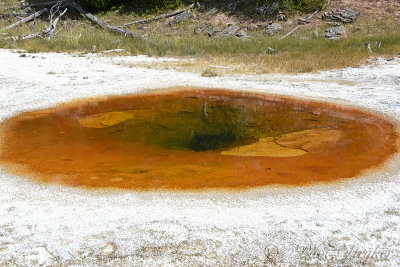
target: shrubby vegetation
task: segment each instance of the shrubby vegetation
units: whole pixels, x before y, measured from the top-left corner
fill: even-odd
[[[325,0],[283,0],[281,6],[290,8],[293,10],[301,11],[305,12],[309,12],[313,11],[317,9],[323,9],[327,3],[329,1]]]
[[[277,6],[281,9],[288,9],[295,12],[297,11],[306,12],[312,11],[317,9],[321,9],[327,4],[328,0],[236,0],[237,6],[239,10],[243,10],[254,9],[256,7],[268,6],[272,7]],[[221,1],[211,0],[202,0],[201,3],[211,6],[218,6],[222,8],[225,8],[229,6],[229,4],[233,2],[232,0],[225,0]]]
[[[250,10],[254,10],[254,8],[268,5],[277,6],[282,9],[287,9],[294,12],[298,11],[303,12],[309,12],[318,9],[322,9],[327,2],[327,0],[279,0],[281,1],[273,0],[235,0],[237,1],[229,0],[198,0],[198,2],[208,7],[217,7],[223,9],[229,8],[227,7],[234,2],[236,3],[237,10],[245,12]],[[135,10],[140,13],[149,13],[161,10],[171,9],[175,9],[194,2],[196,0],[145,0],[147,1],[139,0],[79,0],[87,8],[94,10],[120,9]]]
[[[94,10],[120,9],[128,8],[132,10],[136,10],[142,13],[153,12],[159,10],[169,9],[173,9],[192,1],[186,0],[127,0],[79,0],[82,5],[89,9]]]

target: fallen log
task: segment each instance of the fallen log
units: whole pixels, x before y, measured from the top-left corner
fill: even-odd
[[[77,2],[73,1],[69,1],[65,3],[64,2],[63,6],[68,6],[73,8],[87,19],[93,23],[101,27],[102,28],[108,29],[109,31],[125,35],[125,36],[129,36],[139,38],[147,42],[155,44],[155,42],[147,38],[146,37],[136,33],[122,29],[122,28],[110,25],[99,19],[95,16],[81,7]]]
[[[56,1],[53,1],[45,2],[30,4],[25,4],[21,5],[21,9],[24,9],[29,7],[32,8],[48,7],[53,6],[61,2],[61,4],[66,3],[73,0],[60,0]]]
[[[4,17],[15,17],[13,16],[17,17],[22,16],[20,17],[24,16],[28,16],[33,14],[31,13],[16,13],[12,12],[14,13],[0,13],[0,18],[2,17],[6,18]]]
[[[0,13],[0,18],[8,18],[14,15],[11,14],[5,13],[4,13]]]
[[[37,12],[36,12],[31,15],[8,26],[2,29],[3,30],[9,30],[14,28],[22,24],[29,22],[42,15],[48,12],[48,8],[45,8],[41,10]]]
[[[302,26],[304,25],[297,25],[295,28],[290,31],[285,35],[278,40],[282,40],[294,33],[294,32]],[[306,21],[310,21],[320,10],[318,9],[306,19]]]
[[[128,23],[124,24],[123,27],[124,27],[136,24],[147,23],[165,18],[172,17],[182,13],[194,7],[195,4],[194,3],[184,8],[170,13],[164,14],[151,18],[147,19],[143,19]]]

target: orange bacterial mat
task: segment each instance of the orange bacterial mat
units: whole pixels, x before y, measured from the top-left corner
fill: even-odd
[[[167,189],[239,188],[277,184],[286,185],[304,185],[316,182],[328,182],[357,176],[364,170],[376,167],[398,150],[397,144],[398,136],[393,124],[375,115],[359,110],[337,105],[255,93],[221,90],[180,89],[154,93],[120,96],[74,102],[47,109],[22,113],[1,123],[1,135],[0,161],[11,172],[29,177],[39,182],[55,183],[69,186],[95,188],[108,187],[140,190]]]

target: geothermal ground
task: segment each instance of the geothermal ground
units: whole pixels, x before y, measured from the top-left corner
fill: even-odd
[[[379,171],[369,172],[356,179],[348,179],[337,183],[288,188],[275,186],[235,191],[212,190],[200,191],[160,191],[146,192],[79,189],[36,183],[26,178],[8,174],[4,167],[0,171],[0,265],[60,265],[64,266],[131,265],[322,265],[359,265],[396,266],[400,264],[400,155],[395,155]],[[107,95],[118,95],[172,87],[220,88],[261,92],[334,102],[374,111],[397,123],[400,116],[400,59],[375,59],[366,66],[322,72],[317,74],[203,77],[199,73],[147,68],[158,62],[163,65],[175,59],[136,57],[106,57],[90,54],[81,56],[64,54],[27,54],[22,58],[16,51],[0,50],[0,121],[23,111],[49,107],[76,99]]]

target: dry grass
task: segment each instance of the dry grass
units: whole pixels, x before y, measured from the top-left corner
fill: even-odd
[[[169,48],[171,52],[160,54],[166,56],[177,56],[173,52],[181,52],[177,55],[183,60],[163,64],[150,65],[151,68],[172,68],[184,70],[191,70],[195,72],[200,72],[213,66],[221,66],[221,68],[217,68],[219,75],[229,74],[234,73],[238,74],[247,73],[257,74],[278,73],[303,73],[336,68],[355,67],[365,63],[372,57],[380,56],[385,57],[389,57],[400,54],[400,33],[388,33],[386,34],[371,36],[360,36],[333,42],[319,38],[308,40],[301,40],[295,37],[282,41],[274,39],[266,39],[256,40],[246,43],[245,47],[241,44],[239,40],[225,41],[210,44],[203,41],[195,41],[196,47],[192,48],[204,52],[194,55],[186,55],[177,48]],[[372,45],[374,54],[370,54],[363,44],[368,41],[374,44],[376,40],[382,42],[382,47],[378,50]],[[266,48],[272,45],[280,51],[278,55],[271,55],[266,52]],[[232,51],[223,51],[223,45],[231,47]],[[184,49],[188,49],[189,44]]]

